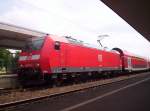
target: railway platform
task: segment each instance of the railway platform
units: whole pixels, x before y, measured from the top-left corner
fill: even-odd
[[[0,89],[5,89],[14,88],[18,87],[19,83],[18,85],[17,74],[1,74],[0,77]]]

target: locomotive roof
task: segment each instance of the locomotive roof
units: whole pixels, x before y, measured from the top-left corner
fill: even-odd
[[[60,36],[62,37],[55,35],[50,35],[50,36],[54,41],[58,41],[62,42],[75,44],[79,45],[83,45],[88,43],[86,43],[82,42],[84,41],[78,40],[77,39],[70,37],[72,36]],[[85,45],[85,46],[86,46],[87,45]]]
[[[49,37],[55,41],[66,42],[64,43],[69,43],[69,42],[66,38],[55,35],[50,35]]]
[[[100,49],[100,47],[96,45],[88,43],[85,43],[84,41],[73,38],[70,36],[64,36],[68,41],[70,43],[83,46],[86,47],[98,49]]]
[[[74,38],[73,38],[70,36],[61,36],[53,35],[48,36],[51,37],[54,41],[58,41],[67,43],[71,43],[76,45],[80,45],[85,47],[92,48],[100,50],[102,50],[102,48],[97,45],[86,43],[80,40],[78,40]],[[118,52],[114,51],[111,50],[107,52],[117,53]]]

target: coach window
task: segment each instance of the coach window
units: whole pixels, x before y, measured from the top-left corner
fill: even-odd
[[[60,42],[58,41],[56,41],[54,45],[54,49],[56,50],[60,50]]]

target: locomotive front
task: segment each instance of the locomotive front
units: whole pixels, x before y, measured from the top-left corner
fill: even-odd
[[[44,37],[42,38],[35,39],[30,42],[28,42],[25,46],[25,47],[22,51],[19,56],[19,66],[18,73],[19,79],[21,83],[26,84],[27,80],[29,83],[29,81],[42,80],[43,76],[42,78],[41,61],[42,63],[41,54],[45,39]]]

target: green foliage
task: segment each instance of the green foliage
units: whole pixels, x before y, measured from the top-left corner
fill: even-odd
[[[0,56],[1,64],[1,68],[3,68],[3,65],[7,70],[8,68],[11,63],[12,56],[11,55],[9,51],[9,50],[1,48],[0,51]]]

